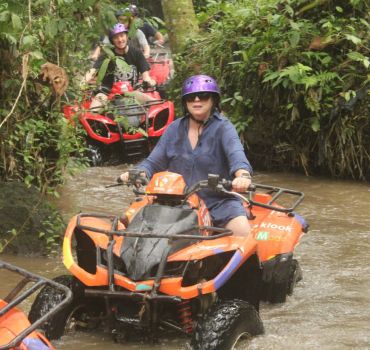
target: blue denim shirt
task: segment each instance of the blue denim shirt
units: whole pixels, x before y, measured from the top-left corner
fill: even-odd
[[[207,179],[208,174],[218,174],[222,178],[232,180],[236,171],[243,168],[252,174],[252,168],[246,156],[238,135],[234,126],[228,119],[217,112],[215,112],[205,125],[196,147],[192,149],[188,136],[189,124],[189,120],[187,116],[176,120],[170,125],[160,139],[158,143],[149,156],[137,166],[138,168],[145,171],[150,178],[156,172],[165,171],[171,171],[182,175],[187,185],[191,186],[198,181]],[[214,220],[221,219],[221,211],[226,211],[224,206],[228,202],[236,200],[223,197],[218,194],[203,191],[199,195],[206,203]],[[245,212],[241,205],[242,210],[235,214],[229,213],[233,217],[240,215]],[[220,208],[220,213],[215,212],[215,208]]]

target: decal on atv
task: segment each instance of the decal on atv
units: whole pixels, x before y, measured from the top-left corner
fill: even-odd
[[[160,176],[162,177],[158,177],[155,181],[155,187],[161,187],[159,188],[165,187],[168,182],[168,179],[164,176]]]
[[[212,224],[210,215],[208,209],[205,205],[203,201],[200,203],[202,203],[200,208],[199,211],[199,215],[203,224],[203,225],[207,226],[211,226]]]
[[[152,289],[152,286],[151,286],[144,284],[137,284],[136,287],[136,291],[147,291]]]
[[[259,231],[257,234],[255,239],[259,241],[269,241],[282,242],[287,240],[285,236],[270,234],[270,232],[266,231]]]
[[[286,231],[290,233],[292,230],[291,226],[279,225],[269,222],[268,223],[262,222],[259,226],[260,228],[264,228],[266,229],[270,228],[271,229],[275,229],[281,231]]]
[[[262,231],[258,232],[256,236],[256,240],[268,240],[269,234],[269,232],[267,231]]]

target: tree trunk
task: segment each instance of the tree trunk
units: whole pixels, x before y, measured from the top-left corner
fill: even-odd
[[[169,35],[170,45],[172,53],[178,53],[182,50],[187,39],[196,36],[199,30],[198,24],[196,18],[192,0],[161,0],[164,17],[168,31]]]

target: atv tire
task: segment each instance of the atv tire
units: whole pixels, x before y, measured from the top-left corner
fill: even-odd
[[[286,267],[284,273],[280,275],[276,274],[267,282],[262,282],[262,287],[261,300],[269,302],[273,304],[283,303],[286,302],[287,297],[293,294],[294,288],[299,281],[302,280],[302,271],[298,262],[296,259],[291,259],[290,264]]]
[[[292,296],[294,288],[297,283],[303,279],[303,275],[302,270],[300,266],[298,261],[295,259],[292,260],[292,261],[289,279],[288,286],[287,294]]]
[[[88,159],[91,166],[94,167],[102,165],[104,161],[104,157],[102,147],[94,142],[88,141],[86,154]]]
[[[211,307],[209,311],[198,323],[194,331],[191,342],[191,349],[196,350],[230,350],[234,349],[238,341],[243,337],[250,337],[262,334],[264,331],[263,325],[258,313],[252,305],[245,301],[237,299],[225,300],[215,304]]]
[[[66,275],[55,277],[54,281],[59,283],[69,288],[72,292],[72,301],[42,325],[41,329],[45,332],[46,337],[51,340],[55,339],[59,339],[62,335],[66,333],[67,327],[70,331],[75,326],[86,321],[87,312],[88,306],[90,306],[89,313],[96,312],[99,305],[84,297],[84,286],[82,283],[72,276]],[[65,297],[63,292],[50,286],[45,286],[37,296],[31,308],[29,315],[29,320],[32,323],[44,316],[47,312],[60,303]]]

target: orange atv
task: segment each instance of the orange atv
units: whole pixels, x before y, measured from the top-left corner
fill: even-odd
[[[96,326],[98,319],[115,334],[116,340],[124,338],[132,330],[144,330],[156,337],[161,329],[171,329],[190,335],[192,349],[233,349],[242,336],[253,336],[263,333],[263,325],[258,312],[260,300],[283,303],[300,277],[300,268],[292,253],[308,226],[294,210],[303,198],[303,193],[278,187],[255,184],[255,189],[244,194],[231,191],[231,182],[212,175],[188,189],[181,175],[168,172],[162,172],[154,175],[146,187],[133,187],[137,197],[122,217],[82,213],[72,218],[65,233],[63,248],[63,262],[72,275],[61,277],[74,293],[76,306],[80,304],[80,309],[74,317],[87,327]],[[230,230],[213,226],[207,209],[196,193],[204,190],[217,191],[226,196],[236,196],[244,202],[253,232],[248,236],[233,236]],[[50,324],[43,327],[46,333],[51,338],[63,335],[66,320],[71,318],[70,310],[58,315],[58,333]],[[54,304],[42,291],[32,307],[32,314],[39,317]],[[130,183],[136,185],[143,182],[136,171],[130,171]],[[289,208],[277,203],[284,200],[293,203]]]
[[[31,273],[13,265],[0,261],[0,270],[6,270],[24,277],[19,282],[6,297],[0,300],[0,350],[55,350],[51,344],[42,333],[36,331],[41,325],[52,317],[72,299],[72,292],[65,286],[50,280]],[[45,284],[50,291],[59,291],[61,298],[54,302],[54,306],[47,311],[43,316],[36,320],[31,324],[25,314],[18,308],[19,304],[29,297]],[[27,290],[26,287],[29,283],[33,283]]]

